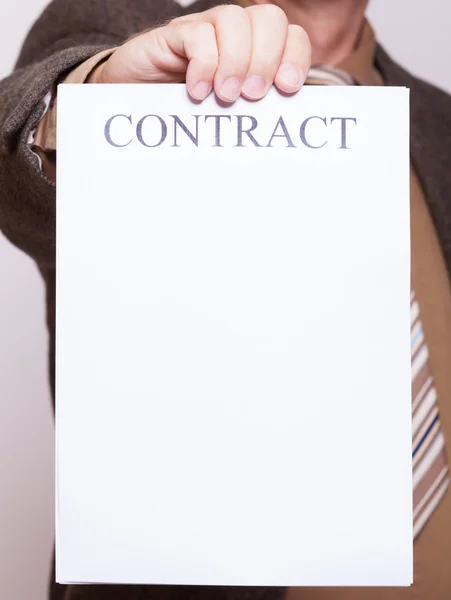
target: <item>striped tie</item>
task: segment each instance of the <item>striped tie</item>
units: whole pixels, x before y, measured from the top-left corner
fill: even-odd
[[[429,361],[429,353],[425,340],[420,315],[419,304],[412,290],[411,295],[411,319],[412,401],[412,429],[413,491],[413,532],[414,538],[418,535],[444,496],[450,484],[450,477],[444,437],[440,422],[436,390]],[[337,69],[323,66],[315,66],[310,69],[306,85],[355,85],[356,83],[349,74]]]
[[[412,368],[412,426],[413,444],[412,448],[413,458],[413,497],[414,537],[420,532],[426,522],[440,502],[448,488],[450,481],[444,436],[441,430],[436,390],[429,362],[428,348],[425,342],[420,316],[419,306],[413,291],[411,297],[411,346]]]

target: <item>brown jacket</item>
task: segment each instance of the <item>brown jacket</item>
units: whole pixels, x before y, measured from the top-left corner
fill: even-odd
[[[39,121],[44,109],[43,98],[64,75],[69,70],[100,51],[120,44],[132,34],[183,14],[202,11],[220,3],[213,0],[199,0],[184,10],[172,0],[54,0],[33,27],[24,43],[14,74],[0,82],[0,229],[16,245],[35,259],[46,281],[50,352],[51,385],[54,390],[55,236],[55,186],[40,170],[37,158],[28,147],[27,141],[30,133]],[[393,62],[380,46],[376,55],[377,68],[388,85],[411,87],[411,158],[424,190],[450,273],[451,265],[451,98],[443,92],[413,77]],[[278,597],[278,590],[254,590],[225,589],[169,588],[82,586],[75,588],[52,586],[52,599],[105,599],[184,598],[248,599]]]

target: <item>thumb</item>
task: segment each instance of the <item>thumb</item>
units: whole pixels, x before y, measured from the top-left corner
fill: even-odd
[[[209,22],[199,20],[177,21],[173,23],[136,36],[119,48],[98,70],[94,75],[94,83],[166,83],[186,81],[190,93],[201,100],[209,93],[218,63],[218,51],[214,26]],[[198,96],[194,91],[198,83],[203,83],[203,93]]]

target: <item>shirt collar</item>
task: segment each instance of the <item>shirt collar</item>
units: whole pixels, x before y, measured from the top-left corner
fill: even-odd
[[[376,86],[383,85],[382,77],[375,67],[374,60],[377,45],[374,32],[369,22],[365,20],[353,52],[336,67],[344,71],[353,77],[357,84],[364,86]]]

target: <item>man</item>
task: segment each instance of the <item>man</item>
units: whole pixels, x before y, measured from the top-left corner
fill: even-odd
[[[375,42],[371,29],[364,19],[366,0],[279,0],[278,7],[259,1],[217,7],[215,0],[198,0],[185,9],[171,0],[54,0],[32,29],[20,54],[16,71],[0,84],[0,227],[7,237],[35,259],[46,282],[51,352],[50,358],[52,390],[54,379],[55,203],[54,165],[56,152],[55,121],[57,101],[56,84],[63,81],[95,83],[122,82],[185,82],[192,97],[201,102],[212,90],[224,101],[232,103],[240,95],[253,100],[262,98],[273,83],[283,92],[294,93],[304,84],[311,63],[333,67],[311,70],[308,82],[368,85],[398,85],[411,87],[412,140],[411,151],[412,283],[412,353],[415,574],[414,586],[404,589],[289,589],[288,598],[313,600],[416,598],[426,600],[443,600],[451,595],[451,493],[446,493],[450,481],[445,444],[451,440],[451,293],[449,277],[451,270],[451,158],[451,100],[447,95],[416,79],[397,66]],[[275,589],[145,587],[141,586],[52,586],[50,598],[64,600],[215,598],[229,599],[282,598],[286,591]]]

